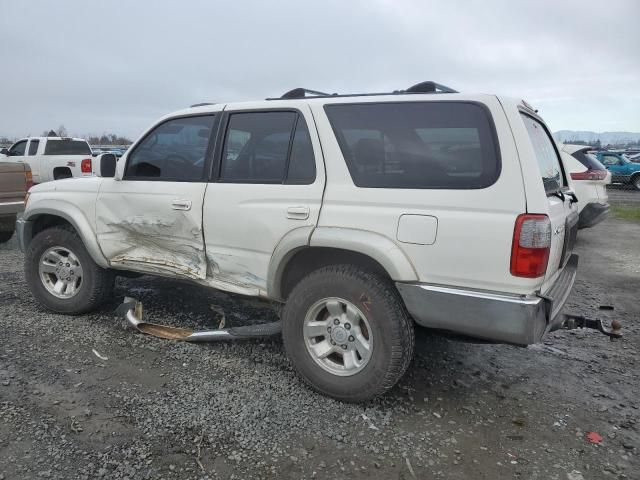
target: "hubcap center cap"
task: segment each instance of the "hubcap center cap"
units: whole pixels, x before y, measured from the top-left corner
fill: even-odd
[[[347,331],[344,327],[340,326],[337,326],[332,329],[331,333],[331,337],[334,341],[335,342],[339,344],[343,344],[347,340],[348,336],[348,332]]]
[[[70,274],[71,268],[69,267],[63,266],[58,269],[58,276],[65,279],[71,276]]]

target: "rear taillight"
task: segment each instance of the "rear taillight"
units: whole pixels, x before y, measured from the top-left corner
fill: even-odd
[[[551,242],[551,224],[549,219],[546,215],[534,214],[523,214],[518,216],[516,220],[513,238],[510,269],[512,275],[519,277],[532,278],[536,278],[544,275],[546,271],[549,257]]]
[[[590,169],[583,172],[577,172],[571,173],[571,178],[574,180],[604,180],[607,176],[607,170],[594,170]]]
[[[84,173],[92,173],[92,163],[91,159],[83,159],[81,162],[81,172]]]
[[[33,185],[33,181],[32,172],[29,170],[25,172],[25,180],[27,193],[29,190]]]

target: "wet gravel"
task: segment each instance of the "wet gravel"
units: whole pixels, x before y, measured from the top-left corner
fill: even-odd
[[[581,255],[579,278],[569,303],[569,310],[624,322],[625,339],[614,342],[594,331],[553,332],[544,343],[524,349],[510,346],[462,343],[419,329],[416,359],[399,385],[381,399],[359,405],[343,404],[310,391],[296,376],[278,339],[199,345],[160,340],[134,332],[111,313],[126,294],[142,300],[148,320],[201,328],[218,326],[223,311],[227,327],[277,319],[270,304],[159,278],[118,279],[114,300],[96,313],[77,317],[54,315],[41,310],[27,290],[22,276],[22,257],[13,240],[0,249],[0,480],[31,478],[74,479],[308,478],[399,479],[437,478],[458,479],[640,479],[640,393],[639,359],[640,225],[610,219],[596,228],[580,232],[577,250]],[[586,440],[589,432],[597,432],[603,439],[598,445]],[[614,305],[615,311],[597,310],[602,305]]]

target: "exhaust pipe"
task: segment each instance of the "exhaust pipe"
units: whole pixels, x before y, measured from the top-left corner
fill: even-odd
[[[160,338],[174,340],[193,342],[210,342],[214,341],[259,338],[263,337],[276,335],[281,333],[281,321],[262,324],[236,327],[224,329],[195,331],[193,330],[146,322],[142,320],[143,316],[142,303],[130,297],[125,297],[124,302],[116,309],[116,313],[124,315],[129,324],[134,327],[140,332]]]

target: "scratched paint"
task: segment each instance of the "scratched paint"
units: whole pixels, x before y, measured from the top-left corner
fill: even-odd
[[[108,261],[115,267],[120,266],[155,274],[198,280],[206,278],[207,266],[200,226],[194,223],[188,215],[171,218],[155,216],[129,216],[119,220],[98,218],[105,227],[100,239],[101,247],[109,252]]]
[[[266,296],[266,280],[257,276],[250,272],[247,266],[234,261],[233,256],[220,254],[217,255],[207,252],[206,258],[207,262],[207,277],[203,283],[212,287],[245,295],[258,296]]]

